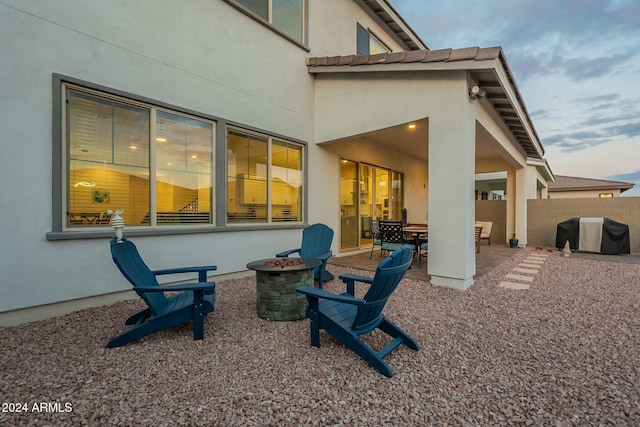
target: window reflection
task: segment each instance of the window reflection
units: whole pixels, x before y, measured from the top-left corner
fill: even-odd
[[[229,130],[227,140],[227,219],[228,223],[302,221],[303,175],[303,149],[301,145],[236,130]]]
[[[124,217],[128,225],[200,224],[212,222],[213,153],[214,123],[171,112],[159,111],[154,106],[132,105],[109,97],[67,88],[67,100],[68,206],[68,227],[108,225],[110,218],[105,211],[124,208]],[[155,149],[155,170],[150,170],[150,160],[153,153],[151,143]],[[154,119],[156,135],[151,139],[151,124]],[[155,194],[151,194],[152,182],[155,186]]]

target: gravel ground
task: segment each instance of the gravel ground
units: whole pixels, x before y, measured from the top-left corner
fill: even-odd
[[[320,349],[309,347],[308,320],[278,323],[259,319],[255,313],[255,280],[251,277],[218,283],[216,311],[206,318],[204,341],[191,341],[191,325],[177,327],[121,348],[105,349],[107,341],[124,330],[124,320],[142,306],[138,300],[85,310],[49,320],[0,329],[0,392],[3,404],[0,425],[151,425],[250,426],[254,425],[447,426],[529,426],[640,425],[640,265],[562,257],[553,252],[533,280],[529,290],[510,290],[497,286],[533,249],[522,249],[466,291],[439,288],[405,278],[386,306],[385,314],[412,335],[422,346],[418,352],[400,346],[386,359],[395,373],[392,379],[384,377],[323,332]],[[36,412],[32,405],[49,402],[61,412]],[[8,413],[9,403],[27,404],[27,413]],[[376,333],[368,341],[376,348],[387,342]],[[334,274],[359,271],[329,267]],[[338,291],[337,280],[325,288]]]

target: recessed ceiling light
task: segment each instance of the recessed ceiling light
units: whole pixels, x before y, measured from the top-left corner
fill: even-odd
[[[414,129],[416,128],[416,124],[412,123],[408,125],[409,130],[410,129]]]
[[[154,139],[158,142],[165,142],[167,141],[166,138],[162,137],[157,137]]]
[[[138,147],[133,145],[129,147],[131,148],[129,149],[136,150],[138,149]]]

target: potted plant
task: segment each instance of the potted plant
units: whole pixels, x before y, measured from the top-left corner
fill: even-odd
[[[509,239],[509,246],[512,248],[517,248],[518,246],[518,240],[515,233],[514,232],[511,239]]]

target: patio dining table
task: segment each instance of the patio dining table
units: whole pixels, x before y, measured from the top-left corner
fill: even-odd
[[[428,225],[417,225],[413,226],[409,225],[410,226],[403,226],[403,232],[413,237],[413,243],[415,246],[418,257],[418,263],[421,264],[420,247],[421,243],[426,242],[428,237]]]

